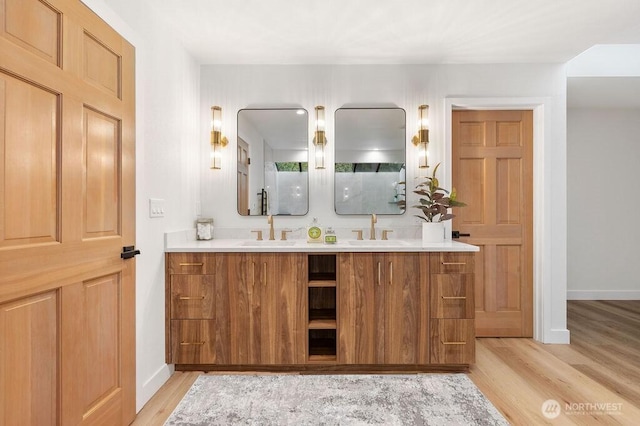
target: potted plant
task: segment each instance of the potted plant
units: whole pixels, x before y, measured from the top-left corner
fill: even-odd
[[[457,200],[455,188],[449,191],[440,187],[436,174],[440,163],[438,163],[433,170],[432,175],[424,178],[424,180],[418,184],[413,192],[420,195],[419,204],[411,206],[420,210],[422,214],[414,215],[423,221],[423,226],[422,235],[424,243],[441,242],[444,240],[444,221],[450,220],[456,216],[448,210],[454,207],[462,207],[467,204]]]

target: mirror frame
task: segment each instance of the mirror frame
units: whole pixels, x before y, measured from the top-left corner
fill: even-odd
[[[301,107],[251,107],[240,109],[237,114],[237,132],[236,136],[237,142],[236,183],[236,210],[239,215],[245,217],[271,215],[271,211],[265,165],[265,146],[267,141],[260,130],[256,129],[262,139],[262,181],[252,189],[251,169],[257,167],[256,161],[250,158],[260,158],[255,151],[244,154],[246,151],[242,149],[241,141],[250,145],[256,141],[245,141],[249,129],[241,129],[242,122],[241,113],[246,112],[269,112],[273,113],[282,112],[294,112],[303,111],[300,115],[304,117],[304,145],[300,144],[299,151],[303,151],[307,161],[273,161],[274,165],[286,163],[300,163],[300,172],[306,173],[306,191],[301,187],[292,188],[292,196],[300,196],[306,194],[306,210],[302,213],[291,214],[283,213],[275,213],[276,216],[304,216],[308,214],[309,208],[309,175],[308,171],[309,161],[309,114],[307,110]],[[241,201],[241,167],[247,167],[248,178],[246,183],[247,189],[246,195],[248,204],[247,208],[248,214],[240,213]],[[260,201],[258,199],[261,193],[266,197],[266,201],[262,199],[263,206],[259,206]],[[257,213],[251,213],[252,205],[261,210]],[[292,117],[286,117],[281,119],[286,122]],[[246,158],[248,164],[242,164]],[[302,133],[302,125],[298,130]],[[306,168],[301,165],[306,163]],[[274,132],[271,128],[269,131]]]
[[[333,202],[334,210],[337,215],[358,215],[367,214],[402,215],[406,212],[397,202],[405,199],[406,191],[407,139],[407,114],[404,108],[393,106],[374,107],[343,107],[336,110],[334,115],[335,119],[334,124],[335,131],[334,135],[335,143],[334,168],[334,191]],[[395,111],[402,112],[402,124],[398,123],[393,127],[389,127],[378,130],[374,128],[368,129],[363,127],[362,135],[373,135],[372,140],[382,135],[382,142],[385,137],[384,133],[393,134],[394,131],[399,131],[397,136],[392,136],[393,144],[397,144],[397,150],[388,150],[393,151],[402,150],[402,163],[394,162],[374,161],[378,159],[383,159],[383,150],[370,149],[366,150],[368,158],[360,157],[365,161],[340,161],[340,145],[344,143],[344,132],[341,125],[339,116],[341,111],[378,111],[382,113],[386,111]],[[398,169],[398,179],[389,183],[388,192],[383,186],[369,193],[370,207],[361,206],[359,210],[346,211],[339,205],[343,202],[337,199],[340,193],[343,199],[354,195],[347,192],[348,188],[343,185],[338,189],[339,180],[338,176],[348,172],[338,172],[338,166],[343,163],[353,163],[353,173],[357,173],[358,164],[368,164],[370,168],[377,163],[375,174],[379,172],[381,164],[401,164]],[[363,124],[371,122],[382,124],[383,120],[372,120],[365,117]],[[373,200],[372,197],[379,197],[383,189],[385,201]],[[362,197],[364,192],[360,191],[355,195]],[[352,154],[356,156],[359,150],[354,149]],[[379,207],[381,202],[385,202],[385,206]],[[363,170],[363,178],[367,172]],[[360,144],[364,143],[363,139]],[[392,121],[396,119],[392,117]]]

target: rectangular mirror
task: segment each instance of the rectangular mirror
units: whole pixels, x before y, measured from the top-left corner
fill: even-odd
[[[238,152],[237,175],[237,209],[239,214],[244,216],[275,215],[305,215],[308,211],[308,112],[300,108],[288,108],[286,109],[243,109],[238,112],[237,148]]]
[[[335,183],[334,204],[336,213],[340,215],[359,214],[403,214],[404,211],[397,202],[405,198],[406,114],[402,108],[339,108],[335,114]]]

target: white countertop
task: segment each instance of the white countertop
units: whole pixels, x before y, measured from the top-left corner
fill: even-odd
[[[447,240],[442,243],[423,244],[420,239],[356,240],[342,240],[335,244],[309,243],[305,240],[295,239],[284,241],[277,240],[273,241],[266,240],[260,241],[245,239],[216,239],[205,241],[199,241],[186,238],[175,238],[166,233],[165,240],[165,252],[172,252],[475,252],[479,251],[479,247],[455,241]]]

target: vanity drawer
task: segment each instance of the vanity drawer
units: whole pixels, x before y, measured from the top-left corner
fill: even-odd
[[[474,299],[473,294],[474,278],[474,274],[431,274],[430,305],[431,318],[448,318],[473,319],[475,315]]]
[[[466,273],[474,273],[475,264],[474,261],[475,257],[474,253],[466,252],[442,252],[438,253],[430,253],[430,273],[433,274]]]
[[[471,364],[475,362],[475,325],[473,319],[431,319],[430,332],[430,362],[433,364]]]
[[[213,337],[215,334],[215,322],[212,320],[171,320],[171,348],[172,362],[175,364],[211,364],[215,363],[215,343]]]
[[[209,256],[208,253],[196,252],[188,252],[184,253],[167,253],[167,265],[169,274],[202,274],[213,273],[213,271],[208,271],[213,269],[214,260],[213,256]]]
[[[215,296],[214,275],[171,275],[171,319],[215,319]]]

